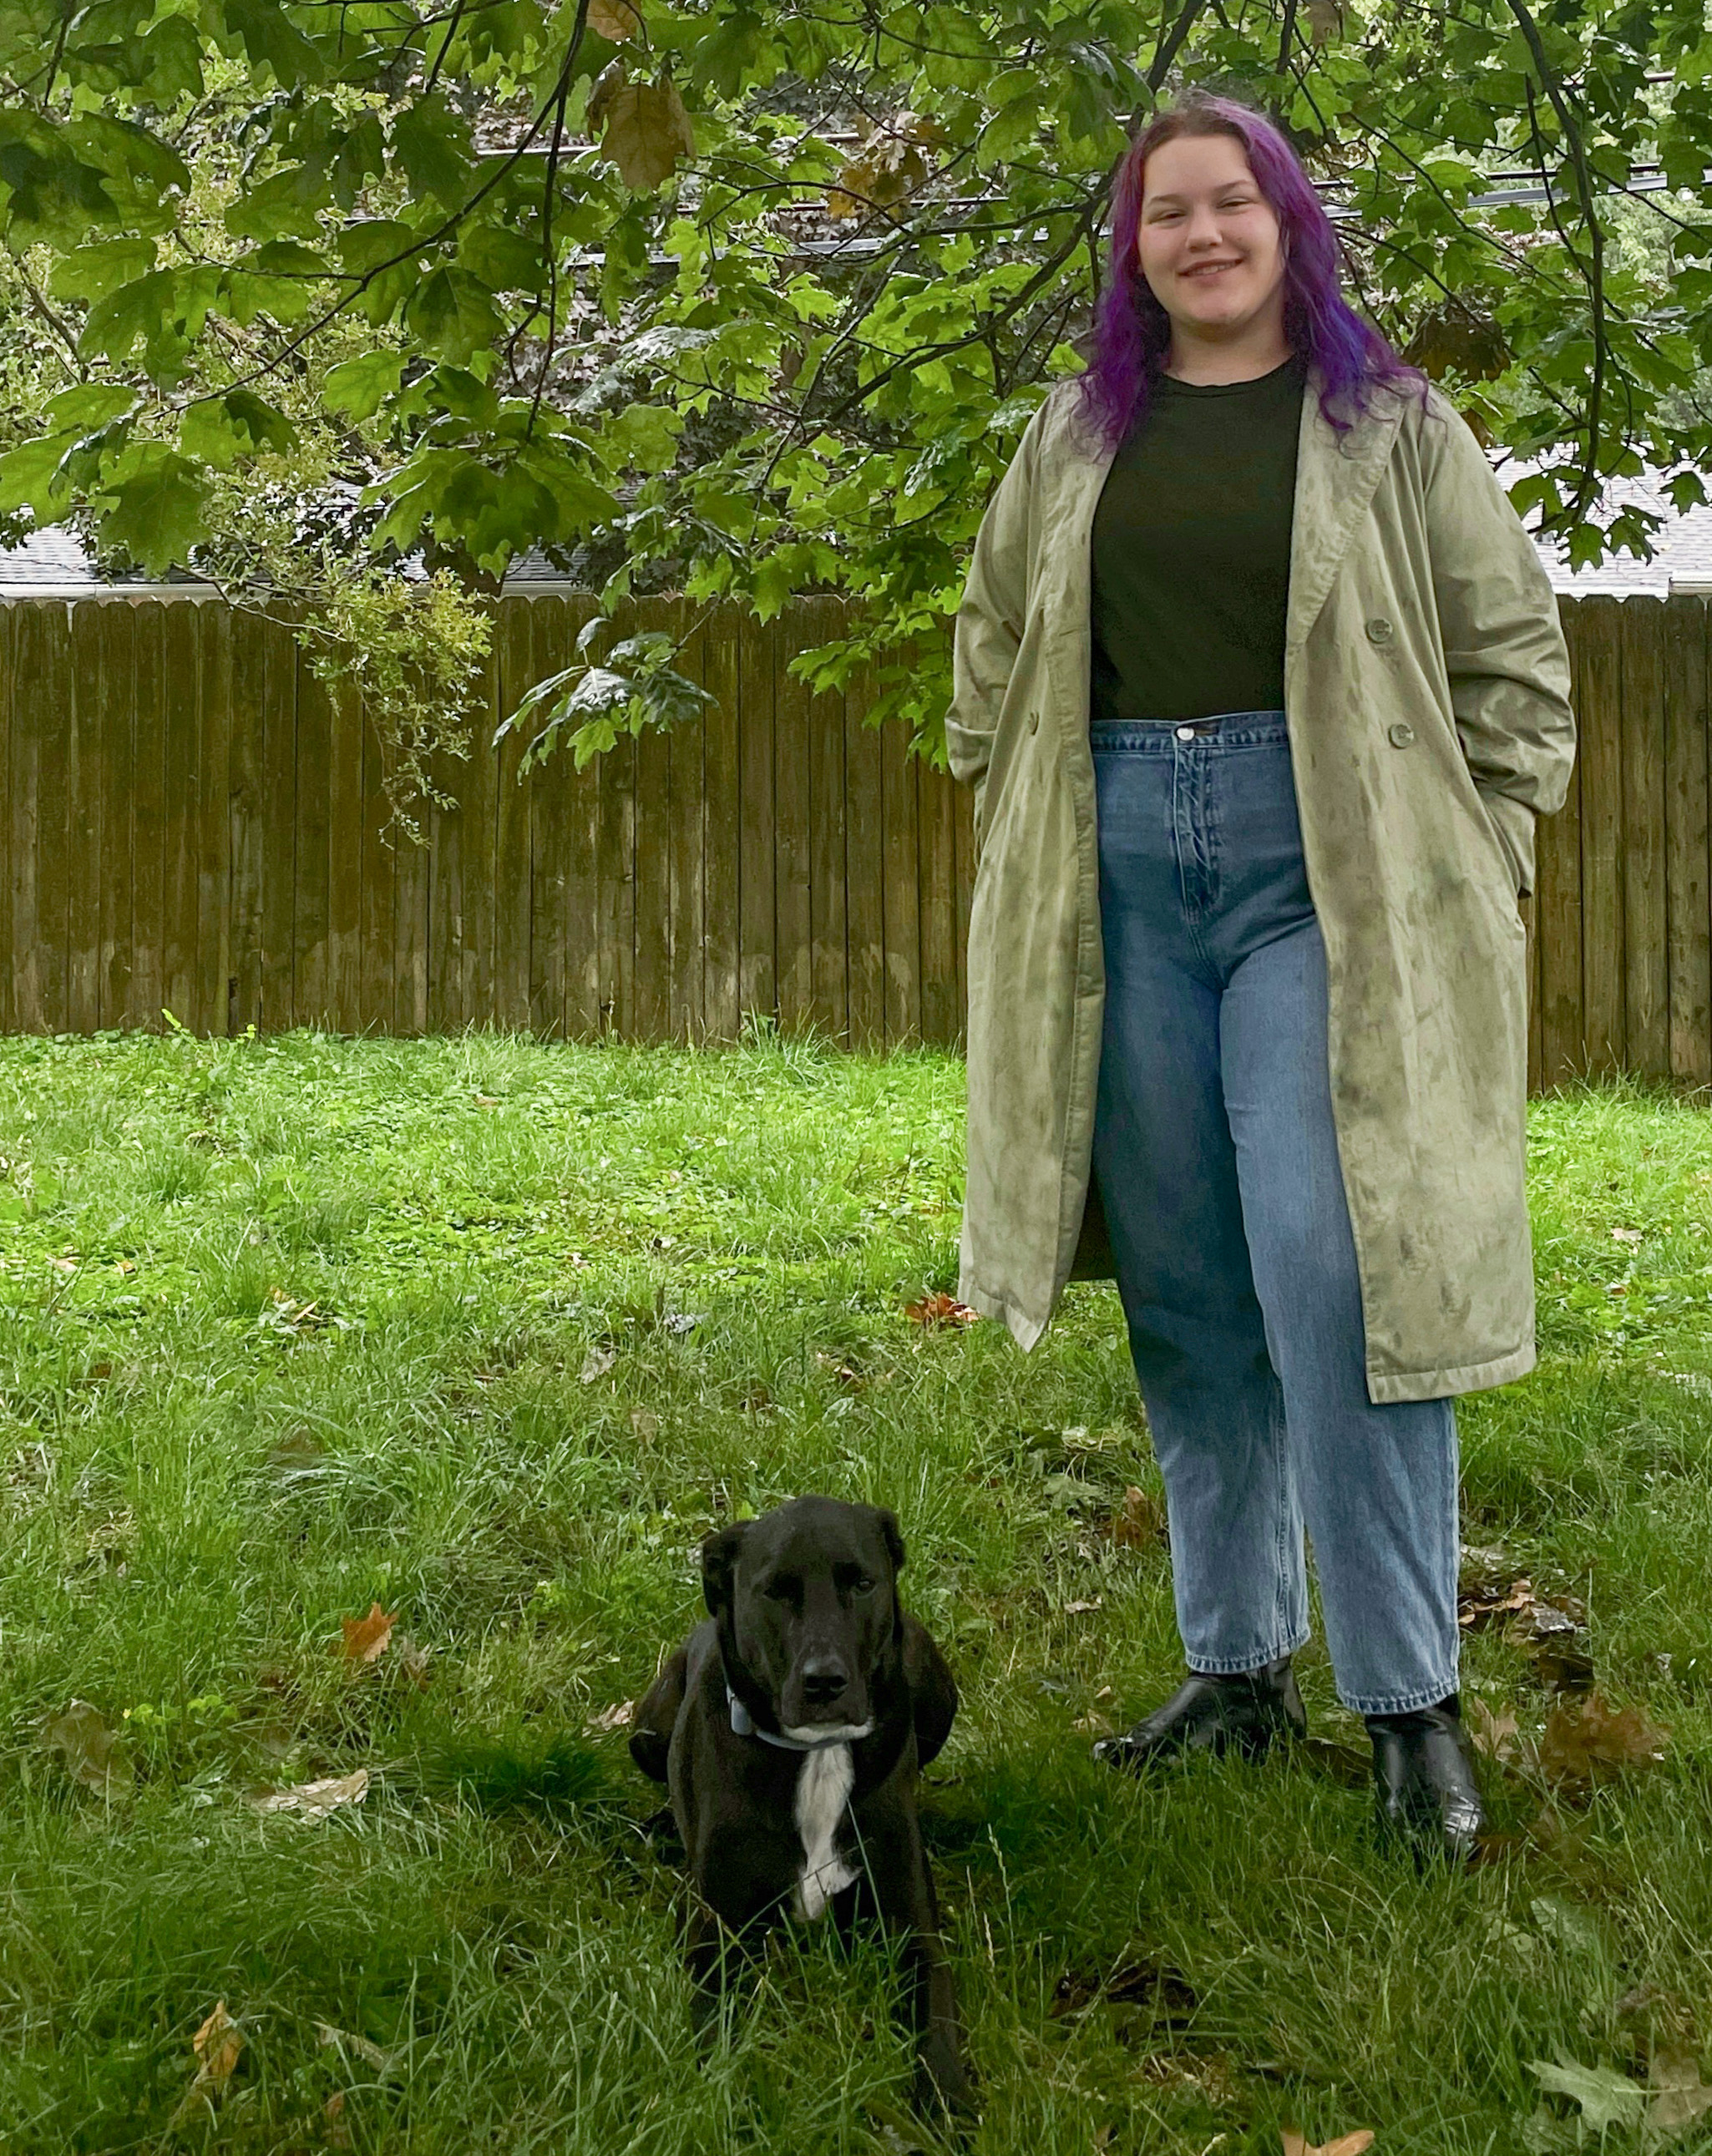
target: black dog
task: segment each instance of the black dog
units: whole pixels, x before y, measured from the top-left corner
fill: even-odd
[[[918,2055],[916,2098],[963,2104],[969,2096],[953,1981],[939,1933],[936,1895],[916,1815],[918,1773],[945,1744],[957,1709],[956,1687],[943,1658],[923,1626],[899,1606],[895,1583],[905,1552],[892,1512],[810,1496],[712,1535],[702,1547],[703,1591],[710,1615],[674,1653],[638,1707],[629,1748],[641,1771],[667,1785],[697,1901],[687,1922],[687,1958],[707,2015],[718,1992],[722,1928],[743,1942],[786,1913],[812,1921],[830,1907],[842,1935],[861,1909],[877,1914],[906,1940]]]

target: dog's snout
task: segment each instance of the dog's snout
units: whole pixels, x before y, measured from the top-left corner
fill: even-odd
[[[849,1672],[844,1662],[835,1656],[821,1656],[807,1660],[801,1669],[801,1685],[805,1699],[813,1706],[826,1706],[838,1699],[849,1686]]]

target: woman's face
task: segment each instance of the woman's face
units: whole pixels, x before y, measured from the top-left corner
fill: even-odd
[[[1252,174],[1242,144],[1231,136],[1174,137],[1147,157],[1137,249],[1139,265],[1149,285],[1179,331],[1199,341],[1230,342],[1247,331],[1271,326],[1282,338],[1284,269],[1278,217]]]

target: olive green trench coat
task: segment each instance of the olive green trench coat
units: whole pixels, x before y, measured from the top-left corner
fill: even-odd
[[[1535,1363],[1532,1258],[1524,1187],[1527,998],[1519,897],[1532,887],[1535,818],[1563,804],[1576,748],[1568,660],[1554,594],[1533,545],[1470,429],[1442,395],[1380,392],[1342,440],[1319,411],[1321,377],[1309,366],[1298,442],[1288,603],[1284,701],[1308,885],[1329,966],[1329,1062],[1338,1144],[1360,1274],[1369,1394],[1375,1404],[1443,1397],[1514,1380]],[[1090,1164],[1104,998],[1093,767],[1089,740],[1090,527],[1111,456],[1091,448],[1077,423],[1074,382],[1062,382],[1035,413],[983,519],[956,624],[949,747],[953,772],[974,786],[977,868],[969,936],[968,1151],[959,1296],[1033,1347],[1070,1279],[1111,1271]]]

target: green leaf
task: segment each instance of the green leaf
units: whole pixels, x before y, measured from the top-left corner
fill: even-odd
[[[468,125],[452,111],[444,97],[436,92],[397,116],[393,123],[392,142],[394,157],[418,194],[429,196],[448,208],[460,208],[469,190],[470,163],[467,151]]]
[[[159,339],[172,311],[175,295],[175,273],[157,269],[106,294],[92,306],[77,342],[81,357],[103,356],[122,362],[139,341],[150,346]]]
[[[326,277],[333,274],[330,264],[316,251],[288,239],[266,242],[251,255],[239,259],[233,267],[275,275]]]
[[[233,238],[268,241],[287,234],[306,239],[320,236],[320,213],[332,204],[331,183],[324,165],[296,164],[287,167],[248,187],[224,212],[225,229]]]
[[[186,456],[223,470],[231,469],[242,457],[265,449],[288,451],[297,438],[296,430],[288,416],[246,389],[237,388],[218,399],[203,399],[189,407],[180,419],[179,445]]]
[[[477,351],[493,345],[504,327],[488,288],[467,273],[455,267],[441,267],[420,283],[408,304],[405,321],[424,351],[461,366]]]
[[[66,505],[65,490],[54,485],[55,474],[64,456],[76,437],[67,432],[39,438],[0,456],[0,512],[11,513],[28,506],[39,524],[50,524]]]
[[[112,226],[119,222],[119,208],[106,172],[77,158],[64,136],[27,110],[0,109],[0,199],[4,201],[6,235],[15,245],[43,244],[71,248],[80,242],[92,225]]]
[[[459,262],[496,292],[513,291],[534,294],[542,290],[547,281],[546,267],[539,242],[525,234],[483,223],[467,223],[460,236]]]
[[[252,64],[271,74],[281,88],[288,90],[324,80],[326,69],[318,49],[290,21],[286,8],[276,0],[224,0],[224,21],[229,34],[240,41]]]
[[[92,243],[70,250],[54,262],[48,280],[51,295],[62,299],[100,300],[123,284],[135,280],[155,267],[157,257],[153,240],[128,238]]]
[[[324,408],[359,421],[373,416],[385,398],[397,393],[405,359],[398,352],[377,352],[332,367],[325,377],[321,392]]]
[[[123,547],[151,575],[162,575],[170,566],[186,564],[191,547],[203,535],[205,484],[198,467],[157,443],[145,446],[152,453],[136,473],[111,491],[111,505],[98,521],[103,545]]]
[[[136,392],[126,386],[85,382],[59,393],[49,401],[45,408],[55,431],[69,429],[83,433],[101,426],[131,411],[136,402]]]

